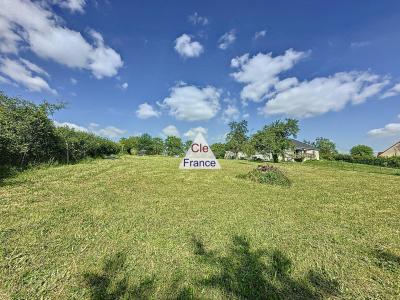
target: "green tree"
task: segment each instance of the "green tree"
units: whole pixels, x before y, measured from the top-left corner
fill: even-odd
[[[164,142],[161,138],[157,137],[153,138],[153,149],[152,154],[156,155],[160,155],[164,153]]]
[[[211,149],[217,159],[226,157],[225,156],[226,148],[226,144],[222,143],[215,143],[211,145]]]
[[[313,144],[319,151],[320,155],[321,158],[325,159],[330,160],[334,159],[334,156],[339,152],[337,152],[335,143],[330,140],[326,138],[320,137],[318,137]]]
[[[191,146],[193,142],[192,140],[188,140],[184,142],[183,147],[185,152],[188,151]]]
[[[233,152],[237,158],[238,153],[243,150],[243,145],[247,142],[248,138],[247,136],[248,130],[247,126],[248,124],[246,120],[241,120],[243,121],[237,122],[233,121],[229,123],[230,131],[227,135],[226,141],[227,139],[227,141],[226,145],[228,150]]]
[[[175,136],[168,136],[165,140],[165,150],[167,154],[167,155],[171,156],[180,155],[183,153],[183,146],[182,142],[180,138]]]
[[[139,152],[144,151],[145,154],[152,154],[154,150],[153,138],[150,135],[146,133],[144,134],[143,134],[138,138],[137,145],[137,149]]]
[[[374,157],[373,149],[371,147],[364,145],[357,145],[353,147],[352,147],[350,151],[351,156],[354,158],[370,158]]]
[[[248,141],[243,145],[242,150],[246,155],[249,160],[256,152],[256,150],[254,144],[252,140]]]
[[[0,164],[16,166],[24,166],[30,164],[38,163],[56,159],[59,151],[57,148],[59,144],[59,137],[56,132],[56,129],[53,122],[49,117],[53,112],[64,107],[64,104],[51,104],[44,102],[38,105],[18,98],[11,98],[0,92]]]
[[[123,147],[123,150],[131,154],[137,153],[138,149],[138,143],[139,137],[137,136],[133,136],[126,138],[122,138],[120,139],[120,143]]]
[[[289,139],[290,136],[296,137],[299,131],[298,121],[294,119],[286,119],[286,121],[282,121],[278,120],[269,125],[264,126],[262,130],[260,130],[254,134],[251,141],[256,151],[263,154],[272,154],[274,162],[277,162],[280,154],[284,158],[285,151],[294,147],[293,143]]]

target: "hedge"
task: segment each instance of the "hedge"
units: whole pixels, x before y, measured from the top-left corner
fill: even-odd
[[[351,163],[355,163],[371,165],[378,166],[394,168],[400,168],[400,157],[354,157],[348,154],[337,154],[334,158],[338,161],[343,161]]]

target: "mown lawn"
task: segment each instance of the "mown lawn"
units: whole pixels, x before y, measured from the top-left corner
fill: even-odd
[[[240,179],[236,176],[249,171],[258,164],[241,161],[221,161],[222,171],[178,171],[179,160],[173,158],[124,156],[116,160],[97,160],[89,163],[32,170],[6,180],[0,187],[0,299],[120,299],[246,299],[310,299],[333,298],[360,299],[399,299],[400,292],[400,177],[371,167],[362,170],[341,168],[334,164],[296,163],[278,165],[294,181],[291,187],[267,186]]]

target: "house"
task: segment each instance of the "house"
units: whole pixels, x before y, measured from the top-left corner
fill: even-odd
[[[297,160],[301,161],[310,160],[319,160],[319,150],[315,147],[311,145],[292,139],[289,140],[294,144],[294,148],[286,150],[284,157],[280,156],[277,158],[281,161],[293,161]],[[247,159],[246,153],[239,152],[236,157],[234,153],[230,151],[225,151],[225,159]],[[250,158],[256,160],[268,161],[272,161],[273,159],[272,153],[265,154],[257,153]]]
[[[378,157],[388,157],[399,156],[400,158],[400,141],[399,141],[387,149],[382,152],[378,152]]]

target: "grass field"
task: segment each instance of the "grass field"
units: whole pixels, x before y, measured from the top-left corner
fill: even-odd
[[[87,163],[30,170],[0,184],[0,298],[9,299],[222,299],[322,299],[326,298],[363,299],[399,299],[400,293],[400,176],[396,176],[396,171],[373,167],[363,167],[321,163],[290,163],[278,165],[294,183],[289,187],[262,185],[241,179],[236,176],[252,170],[257,164],[244,161],[221,161],[222,171],[178,171],[179,158],[124,156],[116,160],[98,160]]]

